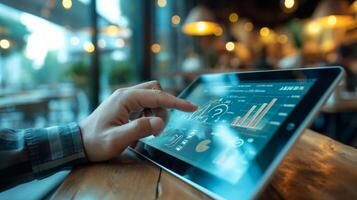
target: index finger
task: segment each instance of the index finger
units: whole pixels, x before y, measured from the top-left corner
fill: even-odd
[[[133,89],[155,89],[162,90],[161,86],[159,82],[160,81],[154,80],[152,81],[150,81],[139,84],[131,87]]]
[[[172,108],[188,112],[192,112],[196,110],[197,106],[189,102],[182,99],[176,97],[161,90],[152,90],[138,89],[134,89],[136,90],[132,90],[128,96],[128,103],[127,105],[130,110],[137,110],[143,108]]]

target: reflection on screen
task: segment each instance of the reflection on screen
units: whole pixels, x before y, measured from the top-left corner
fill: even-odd
[[[250,162],[266,144],[312,85],[315,80],[304,80],[306,81],[286,82],[246,83],[241,83],[233,86],[221,83],[209,84],[199,84],[186,99],[198,105],[198,110],[193,113],[186,113],[179,111],[173,111],[170,116],[170,119],[163,133],[158,137],[148,137],[141,140],[146,144],[165,152],[181,160],[232,183],[235,183],[247,169]]]

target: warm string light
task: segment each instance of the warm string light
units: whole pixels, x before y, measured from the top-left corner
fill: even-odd
[[[236,23],[238,21],[239,17],[237,13],[231,13],[229,16],[229,21],[232,23]]]
[[[234,43],[230,41],[231,42],[227,42],[225,46],[226,50],[229,51],[233,51],[235,48],[235,44]]]
[[[176,25],[180,24],[181,19],[180,16],[176,15],[175,15],[173,16],[172,16],[171,20],[172,24]]]
[[[282,0],[282,8],[285,13],[290,13],[296,10],[297,8],[297,0]]]
[[[9,49],[11,45],[10,41],[6,39],[1,39],[0,42],[0,47],[3,49]]]
[[[167,1],[165,0],[157,0],[157,3],[159,7],[165,7],[167,5]]]
[[[85,42],[83,47],[86,52],[90,53],[94,52],[95,48],[96,47],[92,44],[94,43],[89,42]]]
[[[261,31],[259,32],[262,37],[266,37],[269,36],[270,32],[270,29],[267,27],[263,27],[259,30]]]
[[[292,9],[293,8],[295,4],[295,0],[284,0],[284,4],[285,8],[290,9]]]
[[[161,50],[161,46],[159,44],[155,43],[153,45],[152,43],[151,50],[152,52],[156,54],[160,52]]]
[[[62,0],[62,6],[66,9],[71,9],[72,7],[72,0]]]

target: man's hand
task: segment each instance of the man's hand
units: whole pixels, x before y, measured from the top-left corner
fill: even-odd
[[[188,112],[192,112],[196,110],[196,106],[184,100],[175,97],[162,91],[160,84],[156,81],[153,81],[127,88],[117,90],[109,97],[88,117],[79,123],[81,129],[84,146],[87,156],[90,161],[98,161],[107,160],[119,154],[131,143],[141,138],[152,134],[157,135],[164,129],[167,113],[166,109],[169,108],[177,109]]]

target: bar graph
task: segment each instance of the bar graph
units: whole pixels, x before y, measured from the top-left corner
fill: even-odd
[[[253,105],[244,116],[239,123],[239,125],[243,125],[248,118],[255,109],[257,106],[255,105]]]
[[[262,111],[265,107],[266,107],[267,103],[263,103],[259,108],[258,110],[249,121],[247,124],[247,127],[250,127]]]
[[[231,124],[232,126],[237,127],[248,128],[255,129],[259,129],[259,127],[262,127],[261,124],[262,123],[264,118],[268,113],[274,105],[278,99],[277,98],[273,98],[270,102],[265,102],[261,104],[258,109],[258,105],[252,105],[248,110],[243,116],[244,117],[238,116],[232,120]]]

